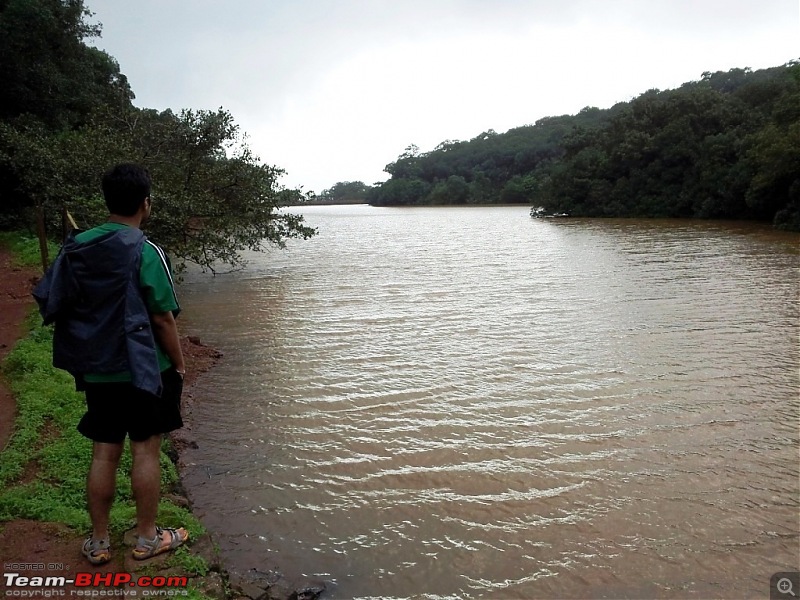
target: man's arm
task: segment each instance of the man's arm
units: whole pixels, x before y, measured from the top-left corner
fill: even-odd
[[[175,319],[171,311],[169,311],[150,315],[155,338],[158,343],[179,373],[185,373],[185,365],[179,338],[177,326]]]

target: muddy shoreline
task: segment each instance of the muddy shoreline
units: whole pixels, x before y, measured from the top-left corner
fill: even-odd
[[[182,345],[187,365],[186,387],[182,399],[182,413],[184,420],[184,427],[172,433],[170,437],[175,448],[175,455],[173,459],[177,464],[183,486],[184,451],[187,447],[194,448],[203,440],[197,440],[193,431],[193,410],[196,403],[202,401],[195,388],[195,383],[201,376],[215,367],[224,358],[223,353],[203,343],[199,337],[190,335],[182,338]],[[252,600],[314,600],[323,596],[325,589],[324,584],[318,581],[310,581],[290,582],[279,572],[273,570],[267,571],[252,568],[245,572],[240,572],[229,567],[217,556],[217,560],[221,561],[225,577],[229,586],[232,598],[248,598]],[[191,489],[184,486],[182,492],[190,509],[192,508]]]
[[[23,563],[54,566],[36,572],[38,576],[70,576],[76,571],[90,568],[79,552],[86,534],[69,528],[62,523],[16,518],[0,523],[0,564],[6,565]],[[202,557],[208,565],[208,574],[191,578],[194,585],[209,597],[224,600],[244,599],[257,600],[312,600],[320,595],[321,589],[294,588],[279,576],[272,574],[267,577],[257,571],[247,574],[230,573],[222,563],[211,533],[191,542],[188,548],[191,554]],[[13,254],[7,249],[0,246],[0,273],[3,279],[3,288],[0,294],[0,362],[26,333],[24,324],[34,308],[31,292],[41,273],[37,268],[17,267]],[[187,445],[196,444],[191,428],[193,407],[197,399],[194,389],[194,382],[222,359],[222,353],[204,344],[196,336],[182,336],[181,341],[187,364],[185,389],[182,401],[186,426],[171,436],[174,448],[170,457],[181,471],[181,452]],[[13,434],[17,413],[16,400],[0,376],[0,455]],[[118,547],[111,562],[93,569],[100,573],[125,571],[134,574],[143,566],[133,561],[128,552]],[[162,491],[162,496],[177,505],[191,508],[191,491],[184,489],[182,478],[180,484],[172,489]],[[148,573],[168,572],[167,554],[147,561]],[[35,475],[36,465],[29,463],[21,479]],[[133,532],[128,530],[123,537],[124,543],[129,543]]]

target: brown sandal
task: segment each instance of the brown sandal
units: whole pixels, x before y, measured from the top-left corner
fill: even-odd
[[[101,565],[107,563],[111,560],[111,553],[110,542],[108,538],[102,539],[95,539],[90,537],[83,543],[82,552],[83,556],[93,565]]]
[[[137,545],[132,554],[134,559],[139,560],[145,560],[166,552],[172,551],[185,543],[189,538],[189,533],[183,528],[164,528],[156,527],[156,535],[152,540],[139,536]],[[164,543],[162,536],[163,531],[169,533],[170,537],[169,543]]]

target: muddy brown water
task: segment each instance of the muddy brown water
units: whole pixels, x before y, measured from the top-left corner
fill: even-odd
[[[216,535],[228,563],[237,571],[281,572],[288,580],[324,580],[330,598],[764,598],[773,572],[800,569],[800,318],[800,237],[754,224],[659,220],[531,219],[524,207],[398,209],[346,206],[298,208],[321,233],[315,239],[256,256],[246,271],[212,278],[193,273],[181,287],[184,328],[226,352],[223,362],[199,382],[193,418],[197,449],[187,449],[185,477],[198,514]]]

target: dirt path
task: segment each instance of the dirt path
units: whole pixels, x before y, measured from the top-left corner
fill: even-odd
[[[10,252],[4,248],[0,248],[0,279],[2,280],[0,296],[0,363],[23,335],[23,323],[34,303],[31,293],[31,289],[39,274],[35,269],[23,269],[14,266]],[[0,378],[0,449],[4,448],[13,429],[13,425],[16,412],[16,403],[4,382]]]

